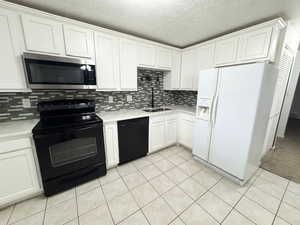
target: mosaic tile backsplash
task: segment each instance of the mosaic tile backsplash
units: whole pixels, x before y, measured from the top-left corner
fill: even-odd
[[[12,120],[31,119],[38,118],[39,114],[37,111],[37,103],[41,101],[45,101],[61,99],[74,99],[78,98],[95,99],[96,103],[97,111],[114,111],[122,109],[129,109],[151,107],[151,89],[153,86],[154,92],[154,104],[156,108],[165,105],[180,105],[195,106],[196,104],[197,92],[189,91],[163,91],[163,73],[159,71],[143,70],[138,70],[138,91],[124,92],[101,92],[93,90],[34,90],[28,93],[0,93],[0,122]],[[23,108],[22,101],[24,99],[29,99],[31,104],[31,108]],[[127,103],[127,95],[132,95],[132,101]],[[109,103],[109,96],[113,96],[113,103]],[[149,76],[151,79],[147,79]]]

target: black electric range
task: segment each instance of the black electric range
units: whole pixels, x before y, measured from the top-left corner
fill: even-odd
[[[42,102],[38,103],[38,110],[40,114],[40,121],[33,129],[33,135],[40,167],[45,195],[48,196],[66,190],[75,186],[106,174],[106,165],[102,121],[95,113],[95,103],[93,100],[79,99],[75,100],[61,100]]]

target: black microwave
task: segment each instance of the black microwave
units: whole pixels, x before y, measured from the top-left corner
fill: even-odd
[[[75,58],[71,58],[30,53],[24,53],[23,56],[24,63],[28,82],[31,89],[96,89],[96,77],[95,64],[92,60],[88,60]]]

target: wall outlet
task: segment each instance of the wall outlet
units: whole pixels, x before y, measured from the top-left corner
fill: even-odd
[[[108,102],[111,103],[113,103],[113,96],[109,96],[108,98]]]
[[[23,108],[31,108],[31,104],[30,99],[26,98],[21,100],[23,101],[22,102]]]
[[[127,95],[126,98],[127,98],[127,102],[132,102],[132,95]]]

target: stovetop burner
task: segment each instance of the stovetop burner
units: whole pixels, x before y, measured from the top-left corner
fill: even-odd
[[[93,100],[79,99],[74,100],[59,100],[44,102],[40,102],[38,105],[38,110],[40,113],[40,121],[33,130],[33,133],[41,132],[41,130],[45,130],[49,131],[54,129],[58,129],[79,126],[96,123],[102,123],[102,121],[95,113],[95,103]]]

